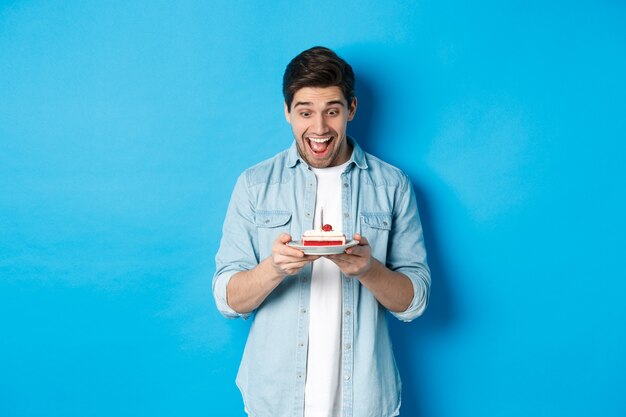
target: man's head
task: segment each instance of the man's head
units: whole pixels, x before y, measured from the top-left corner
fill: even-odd
[[[325,87],[336,86],[340,88],[347,103],[351,103],[354,96],[354,74],[351,66],[330,49],[321,46],[317,46],[302,52],[294,58],[287,66],[283,78],[283,91],[284,99],[288,109],[290,111],[295,92],[304,87]]]
[[[349,159],[351,150],[346,138],[347,124],[355,115],[357,103],[354,94],[354,75],[351,67],[331,50],[321,47],[314,47],[299,54],[287,66],[283,79],[283,87],[285,114],[287,120],[291,125],[300,155],[310,165],[317,168],[324,168],[341,164]]]

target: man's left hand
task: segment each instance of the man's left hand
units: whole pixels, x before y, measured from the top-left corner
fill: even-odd
[[[346,276],[359,277],[364,275],[371,269],[372,265],[371,248],[367,239],[359,234],[355,234],[353,239],[359,241],[358,245],[348,249],[342,254],[325,256],[335,263]]]

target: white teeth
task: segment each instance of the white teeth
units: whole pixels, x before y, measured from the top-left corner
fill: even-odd
[[[328,141],[332,138],[331,137],[317,138],[309,137],[308,139],[312,141],[312,142],[319,143],[323,143]]]

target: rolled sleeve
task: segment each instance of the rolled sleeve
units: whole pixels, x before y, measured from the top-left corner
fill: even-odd
[[[232,195],[224,223],[222,239],[216,257],[216,271],[213,278],[212,289],[218,311],[227,318],[247,318],[253,313],[238,313],[228,305],[227,296],[227,287],[230,280],[236,273],[253,269],[258,263],[258,258],[256,254],[256,236],[254,224],[254,212],[249,195],[245,177],[243,174],[238,180]]]
[[[430,275],[428,271],[424,274],[405,274],[411,281],[413,288],[413,298],[411,303],[405,311],[401,312],[391,312],[391,314],[400,320],[405,322],[409,322],[422,315],[428,305],[430,282]]]
[[[405,274],[410,280],[413,287],[413,298],[408,308],[403,312],[390,312],[401,321],[409,322],[418,317],[423,313],[428,304],[431,281],[430,270],[427,264],[423,233],[415,195],[412,185],[408,177],[404,176],[403,184],[396,198],[396,209],[394,213],[393,227],[387,257],[387,266],[392,270]]]
[[[233,319],[238,318],[248,319],[252,313],[238,313],[229,306],[227,300],[227,287],[229,282],[233,275],[235,275],[236,271],[228,272],[215,276],[213,280],[213,291],[214,297],[218,310],[224,317]]]

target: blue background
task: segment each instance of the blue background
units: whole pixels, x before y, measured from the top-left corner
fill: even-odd
[[[281,78],[286,63],[303,49],[319,44],[333,48],[355,67],[360,108],[350,130],[367,150],[402,168],[414,181],[422,214],[433,275],[432,300],[425,316],[410,324],[392,321],[392,335],[404,382],[402,415],[430,417],[516,416],[626,416],[626,274],[624,270],[626,187],[626,4],[621,1],[486,1],[312,2],[152,1],[33,1],[0,1],[0,415],[8,417],[139,416],[243,416],[243,408],[234,381],[249,323],[224,319],[217,313],[209,287],[223,219],[234,181],[243,169],[291,145],[291,133],[282,113]]]

